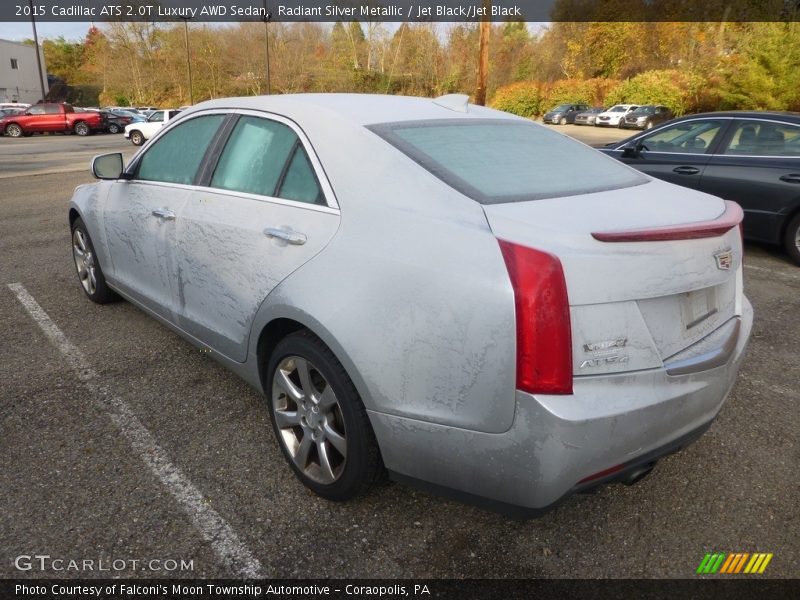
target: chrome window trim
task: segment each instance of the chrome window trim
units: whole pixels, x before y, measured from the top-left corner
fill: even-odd
[[[132,158],[124,172],[129,172],[135,169],[144,152],[148,150],[150,145],[175,126],[196,117],[218,114],[228,115],[233,114],[272,119],[289,127],[295,132],[310,160],[324,197],[326,204],[322,205],[256,194],[224,189],[210,186],[197,186],[190,184],[180,184],[132,179],[129,183],[160,185],[207,192],[211,191],[225,195],[289,206],[293,206],[328,213],[339,214],[340,208],[337,199],[323,167],[307,136],[300,126],[289,118],[271,112],[251,109],[225,108],[215,108],[192,112],[184,111],[156,133]]]
[[[183,184],[145,180],[116,180],[131,185],[141,185],[172,188],[190,191],[237,197],[269,204],[276,204],[295,207],[330,214],[340,214],[339,209],[321,205],[255,194],[240,192],[207,186],[199,186],[191,184]]]

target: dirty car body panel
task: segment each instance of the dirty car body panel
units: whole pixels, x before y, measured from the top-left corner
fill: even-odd
[[[71,203],[71,218],[85,221],[109,286],[209,353],[269,397],[264,370],[276,322],[304,328],[316,335],[342,364],[363,402],[386,468],[398,479],[442,487],[476,499],[540,512],[609,468],[655,457],[713,420],[732,386],[749,336],[753,315],[742,289],[740,236],[735,223],[717,235],[695,238],[628,240],[625,232],[664,230],[711,222],[730,212],[723,200],[655,180],[539,125],[489,109],[424,99],[330,94],[224,99],[202,103],[178,116],[134,157],[121,178],[78,188]],[[520,383],[524,300],[513,264],[522,269],[528,247],[563,272],[566,336],[557,347],[567,354],[564,389],[532,391]],[[239,190],[218,173],[222,165],[248,164],[235,153],[255,128],[269,128],[274,139],[291,134],[291,152],[304,152],[320,192],[313,198],[298,186],[295,199]],[[509,142],[524,153],[547,147],[552,162],[578,153],[588,166],[582,180],[547,183],[537,194],[523,187],[538,177],[554,180],[548,163],[537,172],[502,156]],[[182,126],[200,148],[195,158],[150,154],[173,143],[179,149]],[[171,160],[187,169],[184,179],[167,182],[141,178]],[[481,175],[485,168],[520,170],[520,185]],[[486,142],[477,163],[463,166],[476,137]],[[595,232],[622,232],[623,241],[602,241]],[[284,183],[293,166],[274,176]],[[535,339],[545,350],[555,339]]]

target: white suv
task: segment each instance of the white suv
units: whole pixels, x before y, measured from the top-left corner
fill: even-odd
[[[638,108],[639,105],[629,104],[616,104],[598,115],[594,126],[607,126],[620,127],[623,118],[630,112]]]
[[[181,112],[181,110],[171,109],[157,111],[151,114],[145,122],[133,123],[126,126],[124,132],[124,136],[130,139],[134,145],[141,146],[144,142],[152,137],[167,123]]]

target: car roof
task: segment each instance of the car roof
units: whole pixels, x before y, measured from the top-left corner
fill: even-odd
[[[222,108],[247,109],[272,112],[300,121],[318,118],[321,114],[355,125],[367,125],[391,122],[457,118],[497,118],[520,119],[514,115],[470,104],[465,112],[459,112],[454,100],[437,99],[416,97],[367,94],[294,94],[216,99],[200,103],[187,110],[186,115],[199,110]],[[451,104],[450,108],[443,104]]]
[[[778,118],[796,123],[800,123],[800,112],[782,111],[718,111],[685,115],[679,119],[697,118],[700,117],[705,118],[724,117],[765,119]]]

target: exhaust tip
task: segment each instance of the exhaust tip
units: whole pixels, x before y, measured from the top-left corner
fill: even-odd
[[[641,466],[633,470],[626,474],[622,481],[626,485],[631,486],[637,484],[651,473],[655,466],[656,462],[652,462]]]

